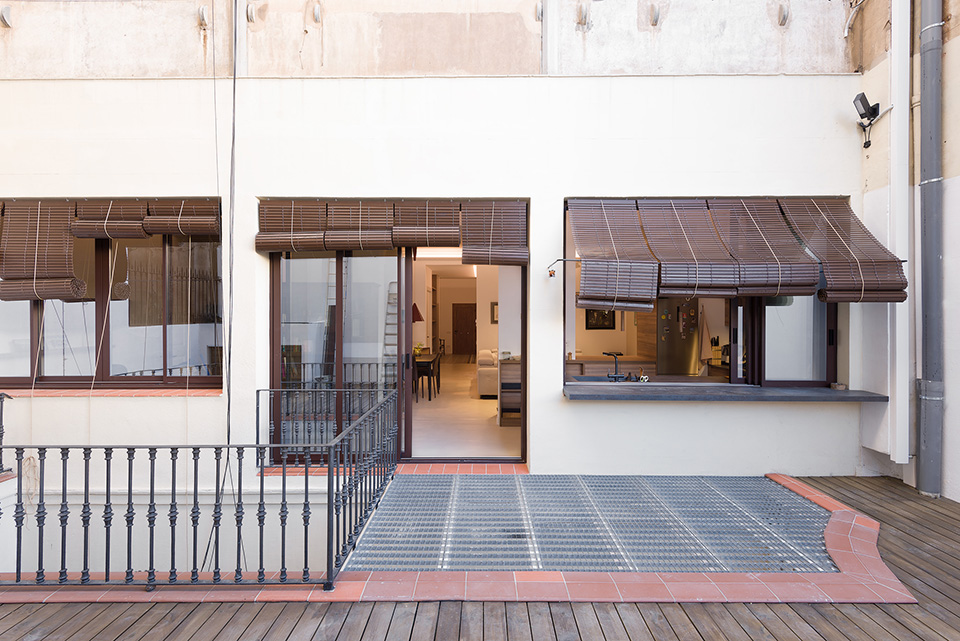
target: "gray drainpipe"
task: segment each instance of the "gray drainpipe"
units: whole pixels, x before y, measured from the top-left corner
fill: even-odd
[[[917,469],[917,488],[923,495],[940,496],[942,483],[943,384],[943,347],[942,200],[942,91],[941,83],[942,51],[942,0],[922,0],[920,40],[921,64],[921,142],[920,189],[922,297],[922,373],[917,382],[919,435]]]

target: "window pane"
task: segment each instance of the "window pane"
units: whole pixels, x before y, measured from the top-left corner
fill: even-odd
[[[767,380],[826,381],[826,305],[813,296],[766,298],[766,315],[765,376]]]
[[[172,376],[221,375],[222,329],[220,262],[220,244],[215,237],[173,237],[167,252],[167,373]]]
[[[162,237],[155,236],[148,239],[124,240],[112,240],[110,259],[110,269],[112,273],[110,299],[110,374],[116,376],[161,376],[163,372],[163,250]]]
[[[43,301],[43,316],[41,326],[41,346],[43,353],[40,363],[40,374],[44,376],[92,376],[96,368],[95,336],[96,332],[95,300],[96,292],[95,265],[95,241],[91,239],[76,239],[74,247],[74,269],[76,276],[86,282],[86,292],[84,300],[67,302],[58,300]]]
[[[397,255],[393,253],[385,256],[356,256],[344,259],[345,285],[344,326],[344,342],[345,384],[349,387],[391,388],[396,386],[397,288]]]
[[[333,387],[336,342],[334,333],[333,310],[336,303],[336,257],[317,254],[301,254],[290,259],[285,254],[281,259],[281,367],[280,378],[283,387],[296,387],[306,384]]]
[[[28,377],[30,373],[30,301],[1,301],[0,306],[0,377]]]

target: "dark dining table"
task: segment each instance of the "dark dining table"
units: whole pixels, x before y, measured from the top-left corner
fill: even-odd
[[[427,377],[427,384],[428,400],[432,400],[433,391],[434,387],[439,395],[440,387],[440,353],[423,352],[415,357],[418,397],[419,399],[419,381],[421,377]]]

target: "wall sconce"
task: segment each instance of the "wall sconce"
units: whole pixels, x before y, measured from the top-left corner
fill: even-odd
[[[879,103],[871,104],[863,92],[861,92],[855,97],[853,102],[857,110],[860,119],[857,123],[864,133],[864,139],[863,148],[868,148],[871,146],[870,135],[870,131],[873,125],[884,115],[893,108],[893,104],[881,112]]]
[[[590,17],[590,10],[591,4],[587,2],[578,4],[577,15],[576,30],[585,32],[591,29],[592,23]]]
[[[322,16],[321,5],[319,2],[314,5],[313,10],[313,18],[314,22],[318,24],[322,22]]]
[[[198,19],[199,25],[201,29],[206,29],[208,26],[208,9],[205,5],[198,8]]]
[[[649,24],[654,27],[658,26],[660,19],[660,10],[659,6],[654,4],[649,4]]]
[[[246,18],[248,23],[255,23],[256,19],[256,6],[252,3],[248,3],[246,6]]]
[[[11,7],[8,5],[0,8],[0,24],[5,28],[12,28]]]
[[[786,25],[788,21],[789,17],[789,7],[784,4],[780,4],[778,11],[778,23],[781,27]]]

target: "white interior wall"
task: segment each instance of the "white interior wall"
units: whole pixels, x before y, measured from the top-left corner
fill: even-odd
[[[736,474],[761,467],[789,473],[831,473],[856,467],[857,447],[844,425],[858,423],[859,405],[800,404],[785,412],[779,404],[633,404],[567,401],[562,395],[564,338],[562,278],[549,278],[546,267],[564,253],[564,197],[642,195],[697,196],[849,194],[858,210],[861,168],[859,131],[850,126],[850,99],[859,89],[858,75],[823,76],[337,79],[333,80],[241,80],[238,87],[236,181],[232,235],[236,246],[234,319],[233,435],[252,436],[256,388],[266,387],[269,367],[268,258],[254,252],[258,197],[529,197],[531,226],[528,277],[528,444],[532,471],[593,469],[651,471],[669,459],[674,473],[718,472]],[[65,196],[222,195],[225,215],[224,236],[229,238],[229,100],[219,99],[219,190],[213,131],[212,80],[144,80],[143,81],[4,82],[0,132],[11,152],[0,157],[0,194],[7,196]],[[650,442],[684,444],[688,436],[658,428],[631,430],[638,412],[657,420],[648,425],[668,425],[683,417],[697,423],[709,409],[712,448],[687,449],[684,455],[666,459]],[[167,399],[141,399],[135,408],[117,404],[131,416],[142,417]],[[844,328],[843,350],[865,341],[856,322]],[[189,430],[223,432],[223,414],[215,420],[189,425]],[[500,281],[500,316],[508,314],[505,276]],[[68,410],[51,409],[45,423],[71,418]],[[711,119],[702,120],[703,96],[710,96]],[[596,455],[583,456],[583,442],[597,442]],[[500,349],[510,341],[501,324]],[[230,94],[226,81],[219,85],[221,98]]]
[[[498,328],[498,342],[500,355],[509,352],[514,356],[521,354],[521,268],[516,266],[500,266],[498,272],[499,319]]]
[[[477,313],[477,349],[498,349],[498,325],[491,322],[491,303],[498,302],[499,279],[497,266],[477,266],[476,291]]]

